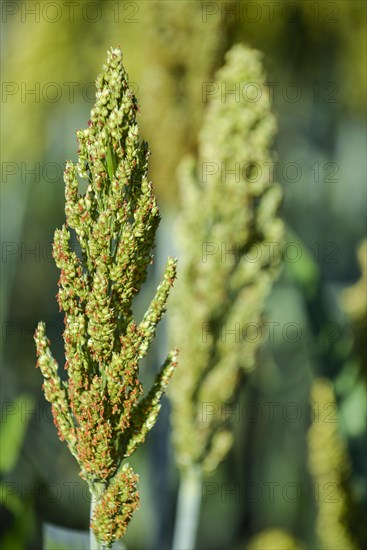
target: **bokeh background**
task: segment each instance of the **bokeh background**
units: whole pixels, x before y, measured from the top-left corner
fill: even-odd
[[[45,320],[56,357],[63,364],[62,337],[63,321],[56,302],[58,272],[51,255],[52,232],[64,222],[64,191],[62,173],[66,158],[76,161],[76,130],[86,126],[93,101],[93,83],[110,46],[122,46],[130,79],[141,106],[140,125],[152,151],[150,170],[163,218],[158,235],[156,261],[135,312],[140,315],[160,277],[167,254],[178,255],[174,223],[181,206],[176,174],[181,158],[196,151],[198,134],[207,103],[203,89],[223,63],[225,51],[238,41],[263,51],[279,128],[274,146],[277,163],[274,175],[284,189],[283,217],[286,224],[288,242],[296,243],[302,255],[293,262],[292,249],[266,306],[266,316],[276,329],[266,336],[255,371],[241,390],[234,425],[236,444],[215,475],[204,482],[198,542],[199,549],[245,548],[254,535],[272,526],[292,534],[307,548],[317,548],[315,520],[320,497],[308,467],[307,434],[315,409],[309,406],[311,382],[318,376],[329,378],[335,390],[338,411],[329,410],[348,449],[349,473],[345,480],[348,497],[348,526],[360,548],[365,548],[366,469],[365,465],[366,357],[364,346],[366,289],[365,279],[366,251],[356,252],[365,235],[366,203],[366,54],[366,9],[364,1],[352,0],[327,2],[303,0],[288,2],[242,1],[202,2],[198,0],[158,1],[33,2],[2,1],[1,193],[2,269],[1,298],[2,363],[1,386],[1,513],[0,544],[5,550],[40,548],[44,523],[82,530],[88,526],[89,498],[73,458],[59,440],[41,390],[41,375],[35,368],[34,328],[39,320]],[[142,504],[126,535],[127,548],[152,550],[171,548],[178,478],[170,439],[169,402],[165,399],[159,422],[132,462],[139,474]],[[167,348],[167,322],[161,325],[156,344],[144,366],[143,380],[149,381]],[[329,448],[322,440],[327,464]]]

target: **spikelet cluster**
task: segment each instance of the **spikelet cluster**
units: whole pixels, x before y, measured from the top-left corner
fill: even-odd
[[[243,336],[243,330],[251,324],[259,326],[262,316],[265,298],[278,271],[283,227],[277,213],[282,193],[264,168],[273,162],[269,151],[276,128],[275,119],[271,112],[260,53],[242,46],[236,46],[227,53],[226,63],[216,76],[217,92],[212,94],[200,136],[198,159],[188,158],[181,168],[182,213],[178,229],[182,254],[181,269],[172,307],[171,334],[180,347],[180,368],[171,387],[170,396],[173,403],[173,436],[178,462],[183,467],[198,464],[206,471],[212,471],[225,456],[232,443],[231,429],[223,421],[223,407],[233,400],[241,373],[254,369],[256,352],[261,342],[256,335]],[[261,92],[256,101],[247,101],[242,92],[247,83],[256,83]],[[273,252],[269,257],[269,243],[274,243]]]
[[[331,384],[327,379],[319,378],[314,381],[311,392],[312,403],[317,403],[319,413],[313,421],[308,433],[309,459],[309,469],[318,490],[318,507],[316,523],[316,532],[318,539],[319,548],[323,550],[351,550],[357,548],[347,528],[348,502],[348,496],[345,484],[350,468],[346,446],[339,433],[339,424],[335,416],[331,420],[330,413],[330,407],[336,408],[334,392]]]
[[[122,461],[131,455],[155,423],[160,406],[159,401],[174,369],[176,352],[170,353],[150,392],[145,397],[139,378],[139,364],[147,352],[166,307],[169,292],[175,278],[176,264],[172,257],[168,260],[163,279],[141,322],[137,324],[132,315],[132,301],[146,278],[148,264],[152,262],[152,251],[160,217],[151,182],[147,179],[148,147],[141,139],[136,119],[138,108],[136,99],[129,87],[120,49],[112,49],[108,52],[107,63],[96,81],[96,102],[92,109],[88,128],[77,132],[79,146],[77,163],[68,162],[65,170],[66,224],[55,232],[53,254],[60,272],[58,303],[65,316],[64,341],[68,382],[61,381],[56,362],[52,355],[43,322],[39,324],[35,336],[39,367],[44,378],[45,397],[52,405],[53,417],[61,439],[66,441],[92,491],[95,486],[103,487],[91,524],[98,539],[109,545],[123,535],[132,513],[139,503],[136,489],[137,477]],[[79,256],[71,245],[72,234],[81,250]],[[86,192],[80,193],[80,179],[86,180]]]
[[[304,547],[288,533],[278,528],[270,528],[261,532],[252,538],[246,549],[248,550],[302,550]]]

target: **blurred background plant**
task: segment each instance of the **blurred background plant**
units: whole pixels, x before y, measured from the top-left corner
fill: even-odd
[[[266,304],[268,328],[257,366],[245,385],[240,387],[233,448],[212,479],[202,484],[202,514],[198,536],[198,548],[242,548],[264,529],[281,529],[307,547],[315,540],[317,510],[308,466],[307,434],[312,416],[308,404],[312,379],[320,375],[333,381],[339,413],[338,428],[348,447],[351,470],[349,479],[357,547],[366,547],[364,533],[355,526],[367,523],[362,511],[366,504],[365,427],[365,354],[360,335],[366,315],[362,312],[357,325],[342,290],[353,287],[362,274],[355,252],[365,234],[366,9],[364,1],[310,2],[306,0],[270,4],[259,0],[230,2],[172,1],[56,2],[2,2],[2,8],[2,273],[1,298],[2,332],[2,422],[8,427],[19,400],[26,394],[20,422],[14,424],[16,457],[2,471],[1,545],[18,537],[12,548],[40,548],[43,522],[83,529],[88,517],[89,500],[74,463],[57,438],[34,365],[33,331],[39,318],[45,319],[57,359],[62,362],[62,320],[55,301],[58,273],[50,254],[54,228],[63,223],[64,189],[62,178],[65,157],[75,161],[76,129],[83,127],[93,101],[94,77],[110,46],[122,46],[129,75],[140,101],[142,134],[152,146],[151,175],[165,223],[160,227],[155,268],[160,272],[166,255],[177,255],[172,221],[180,210],[176,169],[184,155],[197,153],[198,133],[207,106],[202,85],[213,83],[215,71],[223,64],[225,52],[237,42],[262,50],[279,129],[275,145],[278,157],[274,179],[282,184],[284,196],[283,216],[288,228],[283,272]],[[146,549],[171,547],[177,480],[170,440],[167,400],[159,422],[131,465],[141,472],[140,489],[142,504],[126,535],[127,547]],[[162,325],[157,345],[147,359],[147,371],[154,371],[162,359],[167,339]],[[147,283],[146,302],[159,278],[153,268]],[[145,310],[144,296],[135,314]],[[366,293],[360,283],[360,302]],[[154,377],[147,374],[146,385]]]
[[[281,200],[280,188],[266,172],[261,178],[254,177],[254,166],[272,164],[271,148],[277,123],[271,111],[260,52],[237,44],[227,52],[225,65],[215,74],[219,89],[234,90],[238,82],[241,88],[251,81],[259,87],[262,96],[257,102],[239,101],[233,91],[224,101],[219,93],[211,97],[200,133],[198,157],[187,157],[180,168],[180,186],[182,206],[177,227],[181,265],[179,280],[172,303],[170,328],[171,340],[180,344],[180,365],[169,392],[172,405],[172,435],[177,463],[180,469],[180,487],[173,549],[181,550],[195,547],[196,529],[200,512],[201,486],[204,475],[215,471],[233,444],[232,427],[224,413],[235,406],[238,388],[255,366],[257,350],[261,344],[257,328],[263,320],[264,302],[279,271],[280,247],[283,243],[283,225],[277,214]],[[279,243],[278,250],[268,257],[269,242]],[[252,327],[253,333],[247,341],[243,336],[245,327]],[[258,258],[256,262],[246,261],[245,257]],[[231,176],[223,177],[224,170],[231,171]],[[236,173],[235,166],[244,168]]]
[[[348,526],[348,514],[351,510],[350,493],[348,486],[348,479],[350,472],[349,460],[344,440],[340,437],[334,392],[331,384],[327,379],[315,378],[311,390],[311,405],[318,404],[308,434],[309,456],[309,469],[314,482],[313,488],[317,507],[315,546],[321,549],[338,548],[347,550],[356,548],[354,541],[357,532],[350,534]]]

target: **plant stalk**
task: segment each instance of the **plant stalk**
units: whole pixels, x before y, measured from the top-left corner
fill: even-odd
[[[202,472],[200,466],[192,466],[185,471],[181,475],[178,497],[173,545],[173,550],[194,550],[196,543],[197,532],[200,514],[201,496],[201,488]]]
[[[93,518],[94,511],[97,501],[96,497],[92,494],[90,509],[90,526],[89,530],[90,544],[90,550],[100,550],[100,546],[95,536],[91,527],[92,518]]]
[[[89,536],[90,544],[90,550],[106,550],[107,546],[104,544],[99,542],[95,536],[91,526],[94,510],[98,502],[101,495],[101,485],[97,485],[96,492],[91,492],[90,518]]]

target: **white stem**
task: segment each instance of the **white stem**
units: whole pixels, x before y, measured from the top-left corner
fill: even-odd
[[[182,474],[179,488],[173,544],[173,550],[194,550],[196,543],[197,530],[199,521],[201,498],[201,483],[202,475],[200,467],[190,467],[187,471]]]

